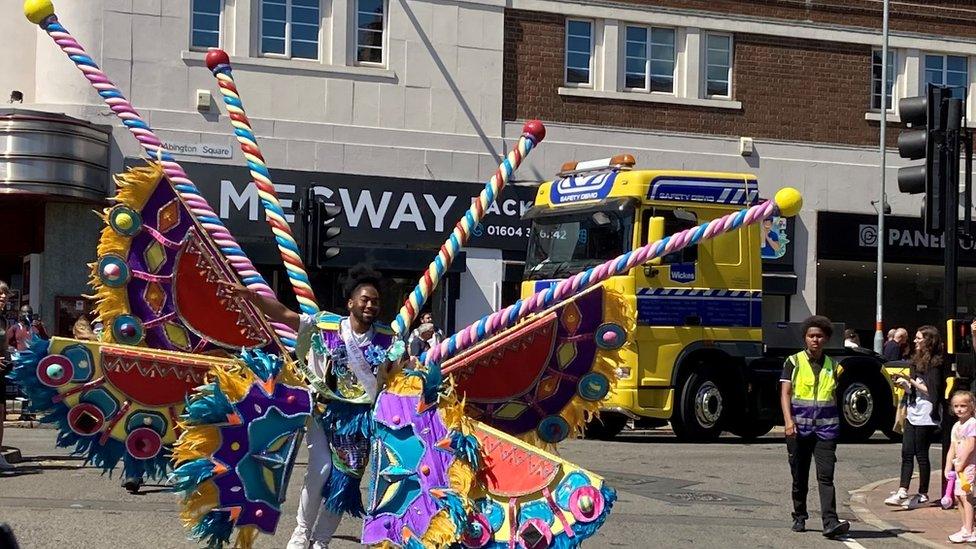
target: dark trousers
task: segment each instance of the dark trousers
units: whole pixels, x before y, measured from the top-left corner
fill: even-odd
[[[910,483],[915,461],[917,460],[919,468],[919,493],[928,494],[929,482],[931,470],[929,454],[929,449],[932,442],[936,437],[938,426],[915,426],[905,421],[902,445],[902,461],[900,483],[900,487],[907,489]]]
[[[833,482],[836,459],[836,440],[821,440],[814,435],[805,437],[798,436],[786,437],[787,448],[793,481],[792,492],[794,511],[792,515],[794,519],[808,519],[806,499],[807,499],[811,458],[815,461],[822,519],[825,527],[838,523],[836,508],[836,496]]]

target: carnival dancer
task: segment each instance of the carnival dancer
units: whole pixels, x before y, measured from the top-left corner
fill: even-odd
[[[792,531],[803,533],[808,516],[806,503],[811,457],[816,464],[824,536],[833,539],[844,535],[850,530],[850,522],[839,520],[836,509],[836,496],[833,482],[836,459],[836,448],[840,425],[839,413],[835,396],[840,367],[833,359],[824,353],[824,346],[832,334],[831,321],[824,316],[811,316],[803,322],[802,329],[804,336],[805,349],[787,358],[781,377],[781,404],[784,421],[786,442],[793,481],[792,492],[794,510]]]
[[[341,317],[329,313],[301,314],[292,311],[276,300],[262,296],[240,285],[227,285],[232,292],[249,300],[272,320],[286,324],[298,330],[297,357],[306,357],[307,371],[318,402],[307,436],[309,461],[299,502],[296,528],[288,544],[288,549],[306,549],[310,542],[315,549],[327,547],[344,511],[358,517],[364,513],[359,486],[368,460],[371,407],[382,385],[387,365],[386,355],[393,339],[393,331],[387,326],[375,321],[380,311],[380,275],[374,271],[359,268],[351,270],[344,289],[349,316]]]

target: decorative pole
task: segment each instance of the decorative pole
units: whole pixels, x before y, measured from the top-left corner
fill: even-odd
[[[489,208],[500,194],[513,173],[535,146],[545,138],[546,131],[542,121],[530,120],[523,127],[523,132],[515,146],[504,159],[470,208],[458,222],[414,289],[408,296],[392,324],[393,330],[401,337],[405,336],[410,326],[438,284],[443,275],[447,271],[460,250],[466,245],[474,228],[480,223]]]
[[[89,81],[108,106],[121,120],[123,124],[142,145],[149,157],[159,159],[165,174],[184,203],[230,263],[244,285],[263,295],[273,297],[274,293],[199,191],[170,153],[163,148],[161,141],[120,90],[98,66],[76,39],[59,21],[55,13],[53,4],[48,0],[27,0],[24,4],[24,12],[27,18],[47,33]],[[273,327],[286,344],[294,339],[294,331],[282,324],[272,323]]]
[[[216,78],[239,143],[256,186],[283,261],[291,284],[303,313],[314,314],[319,310],[297,242],[288,223],[271,179],[270,174],[245,111],[241,98],[233,78],[232,69],[228,55],[222,49],[211,49],[206,56],[206,64]]]
[[[773,199],[685,230],[621,255],[602,264],[577,274],[506,308],[486,316],[450,337],[423,355],[420,360],[428,364],[440,362],[504,329],[509,328],[530,314],[544,310],[569,297],[653,259],[657,258],[720,235],[761,221],[774,215],[795,216],[802,206],[802,197],[796,189],[787,187],[779,190]]]

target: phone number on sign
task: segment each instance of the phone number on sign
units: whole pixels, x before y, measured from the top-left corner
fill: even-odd
[[[502,226],[490,225],[487,226],[479,225],[475,228],[474,235],[477,236],[481,236],[485,234],[492,236],[515,237],[527,237],[530,231],[521,227]]]

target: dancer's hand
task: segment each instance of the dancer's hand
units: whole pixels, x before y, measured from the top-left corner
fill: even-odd
[[[258,297],[257,292],[235,281],[218,280],[217,282],[219,286],[233,297],[240,297],[252,302]]]

